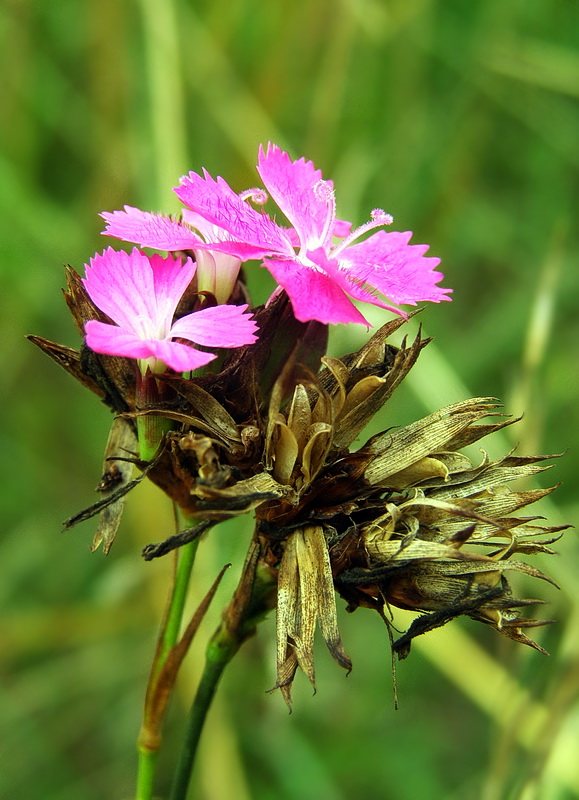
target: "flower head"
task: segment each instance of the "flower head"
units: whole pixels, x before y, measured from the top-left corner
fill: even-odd
[[[266,421],[255,424],[254,442],[263,442],[260,472],[244,464],[246,435],[230,420],[221,446],[213,428],[211,471],[192,478],[188,494],[193,517],[220,519],[254,509],[261,564],[277,585],[277,685],[289,705],[294,677],[300,668],[315,686],[314,633],[318,625],[332,657],[346,670],[352,668],[338,629],[334,589],[347,601],[349,612],[361,606],[376,610],[389,625],[390,607],[399,607],[421,614],[392,646],[401,659],[408,653],[412,639],[463,614],[489,625],[507,637],[543,651],[524,631],[543,624],[520,613],[538,600],[515,599],[506,576],[511,571],[545,579],[545,575],[516,556],[548,552],[563,528],[542,527],[536,517],[518,516],[517,511],[547,495],[552,489],[521,491],[508,488],[511,482],[543,472],[545,457],[508,455],[493,462],[485,453],[477,465],[460,451],[513,420],[483,421],[497,412],[497,401],[476,397],[441,409],[405,427],[378,434],[356,449],[350,447],[368,421],[383,405],[411,369],[426,342],[419,337],[409,347],[393,348],[386,340],[404,320],[395,320],[384,326],[360,351],[341,358],[323,358],[324,368],[316,375],[289,363],[271,393]],[[201,397],[195,399],[195,414],[206,422],[225,417]],[[165,542],[147,552],[149,558],[167,551]],[[172,451],[176,456],[192,442],[182,440]],[[181,460],[174,474],[182,474],[187,468]],[[239,444],[231,446],[232,435],[240,437]]]
[[[173,321],[177,306],[195,273],[196,266],[188,257],[182,265],[181,260],[157,255],[149,256],[135,249],[128,253],[110,248],[91,259],[83,283],[90,298],[99,309],[109,316],[113,324],[90,319],[85,326],[87,344],[94,352],[140,359],[157,372],[161,363],[179,372],[194,370],[212,361],[217,356],[174,340],[181,339],[207,347],[236,347],[255,342],[256,325],[246,312],[247,306],[223,305],[202,309]]]
[[[290,297],[296,318],[302,321],[314,319],[324,323],[368,323],[351,300],[360,300],[403,314],[380,298],[379,294],[397,304],[415,304],[426,299],[436,302],[447,299],[448,290],[437,286],[443,275],[435,270],[440,259],[425,256],[427,245],[409,245],[410,233],[378,231],[363,241],[356,241],[369,231],[392,223],[392,217],[379,209],[372,211],[372,220],[350,233],[348,223],[336,219],[336,207],[333,186],[310,161],[302,159],[294,161],[276,145],[269,144],[267,151],[259,148],[258,171],[268,192],[293,226],[289,229],[279,225],[267,215],[252,208],[246,201],[251,193],[236,194],[222,178],[215,180],[206,172],[202,176],[193,172],[183,178],[175,191],[183,203],[197,214],[227,232],[228,240],[217,248],[243,259],[259,258]]]
[[[362,301],[405,315],[394,304],[415,305],[419,302],[448,300],[449,290],[437,286],[443,275],[436,270],[440,259],[424,256],[429,246],[408,244],[412,233],[376,230],[392,223],[392,217],[380,209],[373,210],[369,221],[353,231],[349,222],[337,219],[333,185],[312,163],[302,158],[294,161],[276,145],[269,144],[267,150],[260,147],[257,169],[267,191],[252,189],[237,194],[223,178],[192,172],[182,178],[175,192],[186,207],[180,221],[127,206],[123,210],[101,214],[108,224],[104,234],[165,251],[193,250],[198,266],[199,290],[211,291],[221,303],[230,297],[242,261],[259,259],[270,272],[290,298],[296,318],[303,322],[314,320],[324,323],[369,323],[352,301]],[[285,228],[247,201],[262,204],[267,201],[268,193],[292,225]],[[361,240],[369,231],[377,231]]]

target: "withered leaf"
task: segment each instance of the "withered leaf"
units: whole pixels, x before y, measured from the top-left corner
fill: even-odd
[[[97,489],[106,499],[128,484],[133,470],[133,463],[127,460],[127,456],[135,456],[138,448],[137,438],[133,425],[128,420],[118,416],[113,421],[105,452],[102,477]],[[105,506],[100,513],[98,527],[91,546],[93,553],[102,543],[104,555],[108,554],[116,536],[124,510],[125,494],[117,496],[117,499]]]

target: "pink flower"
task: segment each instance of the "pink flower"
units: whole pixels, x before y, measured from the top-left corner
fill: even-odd
[[[178,372],[194,370],[212,361],[217,356],[174,340],[181,339],[204,346],[229,348],[254,343],[257,326],[246,312],[247,305],[221,305],[200,310],[173,321],[177,306],[195,273],[196,266],[188,257],[182,265],[180,259],[158,255],[148,256],[136,249],[129,253],[109,248],[91,259],[83,283],[93,303],[110,318],[114,325],[90,319],[85,326],[87,344],[94,352],[140,359],[144,371],[148,365],[154,371],[162,371],[165,364]]]
[[[125,204],[123,211],[104,212],[100,215],[108,222],[104,234],[145,247],[171,252],[183,250],[194,250],[197,267],[197,292],[211,292],[219,304],[225,303],[230,297],[236,282],[242,262],[240,258],[230,254],[213,250],[211,245],[229,238],[228,233],[187,209],[183,213],[183,221],[172,220],[170,217],[143,211]],[[199,234],[192,229],[196,228]]]
[[[259,258],[290,297],[296,318],[303,322],[314,319],[324,323],[368,323],[351,300],[362,301],[388,309],[404,316],[404,312],[392,305],[447,300],[450,290],[435,285],[444,277],[436,269],[440,259],[425,256],[428,245],[410,245],[411,232],[404,233],[379,231],[360,241],[360,237],[372,230],[392,223],[392,217],[379,209],[373,210],[371,220],[352,232],[350,223],[336,219],[336,207],[332,181],[324,180],[321,172],[304,158],[294,161],[276,145],[269,144],[266,153],[260,146],[258,171],[267,190],[291,224],[290,228],[281,226],[266,214],[252,207],[247,200],[263,204],[268,196],[261,189],[251,189],[237,195],[222,177],[214,179],[205,170],[202,175],[193,172],[182,178],[176,193],[186,207],[181,222],[126,206],[122,211],[101,214],[107,222],[106,234],[145,246],[169,251],[193,249],[198,265],[198,289],[212,292],[219,302],[225,302],[231,294],[242,261]]]
[[[197,215],[227,234],[227,239],[213,245],[216,249],[243,259],[259,258],[290,297],[296,318],[301,321],[316,320],[325,323],[367,322],[351,299],[364,301],[404,315],[402,311],[383,301],[377,293],[397,304],[412,304],[427,300],[437,302],[448,299],[449,290],[435,286],[444,276],[435,270],[440,259],[424,256],[429,246],[408,244],[412,232],[403,233],[379,231],[362,241],[356,241],[368,231],[391,223],[393,218],[379,209],[372,211],[372,220],[350,233],[348,223],[337,220],[333,184],[323,179],[320,171],[304,158],[294,161],[275,145],[270,144],[266,152],[259,148],[258,171],[268,192],[292,225],[290,229],[280,226],[267,215],[252,208],[246,201],[251,193],[236,194],[222,178],[213,179],[205,170],[202,176],[192,172],[183,178],[175,191],[183,203]],[[335,244],[334,237],[342,238]]]

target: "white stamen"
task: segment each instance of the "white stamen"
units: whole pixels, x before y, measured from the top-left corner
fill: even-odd
[[[331,239],[332,234],[336,217],[336,211],[335,194],[333,189],[329,182],[324,180],[320,180],[314,185],[313,189],[314,193],[318,199],[325,203],[328,211],[322,232],[320,236],[320,243],[325,243]]]
[[[332,255],[334,258],[342,251],[349,246],[361,236],[368,231],[383,226],[392,224],[393,220],[392,216],[381,209],[377,208],[371,212],[371,220],[357,228],[341,241],[337,247],[333,250]]]

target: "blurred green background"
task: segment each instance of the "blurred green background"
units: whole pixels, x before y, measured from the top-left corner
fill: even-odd
[[[139,548],[172,532],[171,508],[155,488],[142,485],[131,495],[119,539],[108,557],[89,553],[94,523],[61,534],[61,521],[93,500],[110,419],[109,413],[23,338],[30,332],[76,347],[77,337],[60,294],[64,262],[78,268],[104,245],[98,212],[132,204],[145,209],[177,211],[171,189],[183,173],[205,167],[241,190],[259,182],[254,169],[258,144],[270,140],[315,162],[336,184],[339,215],[360,225],[378,205],[394,215],[396,230],[410,229],[442,259],[446,285],[454,288],[453,303],[427,307],[420,320],[435,340],[378,420],[379,428],[398,425],[469,395],[498,395],[522,421],[487,445],[494,456],[518,444],[521,451],[567,452],[540,484],[564,483],[540,510],[553,525],[576,520],[579,298],[574,202],[579,168],[579,20],[577,0],[297,0],[293,2],[149,0],[62,0],[55,2],[6,1],[0,8],[3,105],[0,126],[0,233],[2,289],[2,456],[0,797],[4,800],[128,800],[134,791],[135,753],[143,693],[171,563],[142,563]],[[342,635],[355,669],[347,679],[319,646],[317,696],[299,679],[291,717],[279,696],[264,694],[274,683],[274,619],[244,648],[227,674],[206,731],[192,796],[205,800],[325,800],[579,798],[579,665],[576,532],[569,531],[553,557],[535,559],[563,588],[515,580],[520,590],[551,602],[537,613],[560,621],[537,634],[551,658],[513,644],[474,622],[455,623],[420,640],[398,670],[399,711],[393,711],[388,640],[382,621],[363,610],[342,619]],[[160,768],[159,793],[166,796],[184,715],[197,675],[202,642],[234,588],[249,528],[227,523],[204,547],[194,587],[202,594],[223,562],[233,560],[201,639],[186,663],[172,708]],[[351,350],[364,334],[335,331],[335,353]],[[254,269],[253,291],[262,299],[272,289],[267,273]]]

